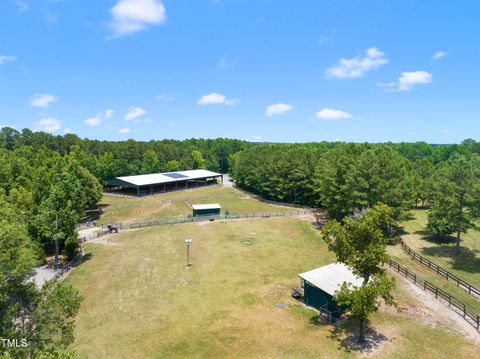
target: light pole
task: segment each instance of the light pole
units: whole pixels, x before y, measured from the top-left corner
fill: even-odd
[[[187,247],[187,262],[186,267],[190,267],[191,265],[189,261],[189,249],[192,242],[193,241],[189,238],[186,238],[188,239],[185,239],[185,243]]]

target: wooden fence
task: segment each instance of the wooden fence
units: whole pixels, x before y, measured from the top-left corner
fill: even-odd
[[[74,267],[81,261],[83,257],[83,253],[78,253],[74,258],[59,270],[55,273],[55,275],[50,280],[55,282],[59,280],[64,274]]]
[[[458,314],[462,315],[465,320],[478,329],[480,329],[480,315],[461,301],[457,299],[428,281],[422,279],[402,265],[395,261],[390,259],[387,263],[390,267],[409,280],[424,290],[433,293],[437,299],[443,299],[451,307],[453,307]]]
[[[210,216],[197,216],[199,217],[188,216],[166,217],[153,220],[135,222],[123,224],[121,223],[113,224],[113,226],[119,228],[120,230],[125,229],[136,229],[171,224],[194,222],[209,221],[223,219],[261,218],[282,217],[305,215],[311,214],[313,210],[305,209],[301,210],[282,212],[262,212],[240,213],[233,213]],[[107,234],[105,231],[98,231],[79,238],[79,242],[83,242],[101,237]]]
[[[420,255],[414,251],[401,239],[400,243],[404,251],[408,254],[415,260],[426,266],[445,278],[447,281],[451,281],[455,283],[459,288],[461,288],[477,299],[480,297],[480,289],[472,285],[453,274],[441,267]]]

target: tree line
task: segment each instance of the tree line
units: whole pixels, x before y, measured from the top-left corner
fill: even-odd
[[[425,143],[378,144],[336,143],[278,144],[261,144],[230,155],[230,173],[238,186],[272,200],[324,208],[329,217],[338,221],[360,210],[382,203],[388,205],[393,211],[394,218],[398,219],[407,215],[410,209],[425,206],[429,208],[427,229],[435,236],[448,236],[455,233],[457,238],[456,255],[460,253],[461,233],[474,226],[480,217],[480,144],[472,140],[466,140],[458,145],[429,145]]]
[[[85,209],[96,205],[101,197],[102,187],[99,181],[85,168],[78,162],[75,152],[61,154],[42,146],[38,148],[26,145],[10,149],[0,148],[0,338],[7,340],[0,348],[0,357],[11,358],[19,357],[66,358],[71,356],[59,351],[73,342],[74,319],[80,307],[81,297],[75,289],[63,283],[58,285],[50,284],[38,289],[30,279],[36,266],[44,264],[45,255],[54,254],[56,267],[60,251],[64,251],[68,260],[73,258],[78,250],[75,226],[85,214]]]
[[[254,143],[233,139],[189,139],[181,141],[177,140],[137,141],[131,139],[124,141],[105,141],[82,139],[73,134],[58,136],[42,132],[34,132],[28,129],[20,131],[11,128],[5,127],[0,130],[0,147],[10,151],[27,146],[37,149],[45,148],[63,155],[74,151],[80,164],[87,169],[102,183],[111,177],[203,168],[222,173],[229,173],[229,156],[241,150],[254,146]]]

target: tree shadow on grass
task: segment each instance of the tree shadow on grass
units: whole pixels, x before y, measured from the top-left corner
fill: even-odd
[[[368,354],[373,352],[379,348],[383,343],[390,340],[389,338],[382,334],[377,332],[375,329],[367,325],[364,342],[359,342],[358,340],[359,326],[358,321],[351,318],[347,318],[339,321],[335,324],[330,332],[329,338],[338,343],[339,347],[347,352],[358,352],[364,354]]]
[[[476,273],[480,272],[480,256],[477,256],[480,252],[479,250],[473,250],[469,248],[461,246],[460,249],[460,254],[459,258],[455,257],[455,247],[451,245],[444,244],[433,247],[427,247],[422,249],[422,254],[430,256],[441,257],[446,257],[451,259],[451,264],[453,269],[462,271],[470,273]]]
[[[87,252],[89,253],[85,253],[82,257],[82,259],[75,265],[77,266],[86,262],[92,259],[93,255],[91,252]]]
[[[455,243],[456,241],[456,237],[452,236],[444,236],[432,234],[432,233],[426,230],[418,230],[413,233],[422,236],[422,240],[424,240],[430,243],[437,244],[444,244]]]

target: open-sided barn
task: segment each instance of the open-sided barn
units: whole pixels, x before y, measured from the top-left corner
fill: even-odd
[[[158,193],[176,190],[192,188],[214,184],[218,184],[219,180],[223,183],[223,174],[201,169],[195,170],[173,172],[116,177],[107,181],[106,191],[119,192],[139,196],[143,196]]]

